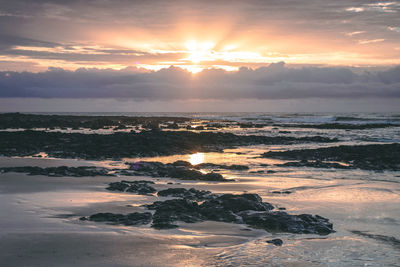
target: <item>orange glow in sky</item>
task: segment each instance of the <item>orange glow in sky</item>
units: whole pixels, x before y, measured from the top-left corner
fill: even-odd
[[[394,2],[354,5],[345,2],[331,6],[326,3],[302,3],[301,7],[311,5],[312,8],[299,9],[299,3],[276,3],[253,1],[219,1],[215,2],[187,1],[179,4],[167,1],[152,5],[134,1],[119,5],[106,1],[99,1],[98,6],[75,6],[67,4],[55,4],[43,7],[44,14],[34,14],[26,9],[28,24],[22,20],[21,10],[15,14],[7,12],[7,18],[21,19],[21,24],[13,25],[20,36],[10,38],[16,45],[9,45],[0,56],[0,70],[13,70],[40,71],[45,70],[49,67],[57,67],[73,70],[79,68],[103,68],[122,69],[128,67],[135,67],[152,70],[177,66],[195,73],[204,69],[219,68],[229,71],[237,70],[242,66],[256,68],[282,61],[290,65],[377,66],[392,66],[400,63],[400,29],[398,23],[397,8],[400,4]]]

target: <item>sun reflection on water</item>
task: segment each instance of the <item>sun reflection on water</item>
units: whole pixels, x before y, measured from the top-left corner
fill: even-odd
[[[195,165],[200,164],[204,162],[204,153],[197,153],[189,155],[189,162],[193,165]]]

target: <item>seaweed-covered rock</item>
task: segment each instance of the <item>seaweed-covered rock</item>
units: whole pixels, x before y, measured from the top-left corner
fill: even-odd
[[[256,194],[243,194],[239,195],[225,194],[216,197],[214,196],[200,204],[196,201],[186,198],[180,198],[163,201],[157,201],[144,207],[150,210],[154,210],[152,227],[158,229],[169,229],[178,227],[177,222],[195,223],[208,220],[215,221],[238,223],[244,223],[252,227],[264,229],[270,232],[285,232],[301,234],[314,234],[325,235],[334,232],[332,225],[327,219],[317,215],[313,216],[308,214],[294,215],[290,215],[282,211],[272,211],[273,207],[271,204],[263,202],[261,198]],[[90,216],[88,219],[94,221],[107,221],[126,225],[130,224],[134,225],[135,220],[127,217],[128,215],[103,213]],[[179,195],[185,195],[187,192],[180,188],[170,191],[166,190],[161,194],[169,195],[173,192]],[[136,218],[140,215],[130,215]]]
[[[279,211],[272,211],[273,207],[271,204],[262,202],[262,199],[256,194],[243,194],[239,195],[225,194],[216,198],[204,201],[200,206],[197,202],[186,199],[178,199],[163,201],[158,201],[146,206],[155,211],[153,218],[153,227],[160,229],[178,227],[174,222],[181,221],[189,223],[207,220],[238,223],[245,223],[256,228],[261,228],[271,232],[283,232],[307,234],[317,234],[324,235],[333,232],[332,224],[327,219],[317,215],[313,216],[308,214],[294,215],[290,215],[285,212]]]
[[[287,190],[283,190],[281,191],[273,191],[270,193],[277,194],[291,194],[292,192]]]
[[[243,194],[239,195],[229,194],[224,194],[212,200],[205,201],[201,206],[203,209],[214,208],[212,209],[219,208],[229,210],[235,213],[248,210],[257,211],[266,211],[274,209],[271,204],[262,202],[262,199],[256,194]]]
[[[156,192],[156,189],[155,189],[151,186],[148,184],[154,184],[154,182],[150,181],[141,180],[139,181],[126,181],[116,182],[110,183],[108,187],[106,189],[111,191],[115,191],[128,192],[135,193],[143,195],[151,194]]]
[[[241,215],[244,222],[245,223],[251,226],[267,230],[269,232],[284,232],[302,234],[313,234],[326,235],[333,232],[332,225],[329,220],[323,217],[317,215],[313,216],[309,214],[294,215],[290,215],[285,212],[281,211],[271,211],[269,212],[242,212]]]
[[[203,173],[198,170],[194,169],[192,165],[188,162],[184,161],[177,161],[173,163],[164,164],[160,162],[141,162],[131,163],[130,170],[132,172],[127,172],[127,174],[132,175],[144,175],[154,177],[168,177],[175,178],[183,180],[192,180],[215,181],[229,181],[220,174],[212,172],[208,173]]]
[[[236,170],[248,170],[249,168],[248,166],[244,165],[233,164],[233,165],[216,164],[210,163],[202,163],[194,166],[194,167],[198,169],[201,168],[215,168],[219,169]]]
[[[282,246],[283,242],[281,239],[271,239],[273,240],[268,240],[265,242],[272,244],[276,246]]]
[[[303,160],[299,161],[282,163],[284,164],[279,164],[276,166],[285,167],[305,167],[324,168],[330,168],[345,169],[349,169],[349,166],[333,162],[323,162],[319,160],[312,161]]]
[[[40,175],[56,177],[61,177],[65,176],[74,177],[97,176],[114,176],[114,174],[110,174],[108,169],[91,166],[71,167],[64,166],[54,167],[48,167],[44,168],[33,166],[24,166],[22,167],[4,167],[0,168],[0,173],[15,172],[22,173],[26,173],[29,175]]]
[[[167,188],[169,189],[162,190],[157,193],[159,197],[160,196],[167,197],[167,196],[174,197],[184,198],[192,200],[200,200],[209,199],[215,196],[209,191],[202,190],[198,190],[194,188],[191,188],[188,190],[184,188]]]
[[[103,213],[99,213],[89,216],[88,218],[84,217],[80,218],[82,220],[86,220],[98,222],[106,222],[119,225],[124,225],[128,226],[135,225],[147,224],[151,222],[152,218],[152,214],[150,212],[138,213],[140,212],[136,212],[134,213],[130,213],[125,215],[123,214]]]
[[[172,169],[168,172],[167,176],[184,180],[195,180],[216,181],[226,181],[221,174],[215,173],[213,172],[204,174],[201,172],[196,170],[188,169],[183,169],[175,168],[177,169]]]
[[[180,160],[176,161],[172,163],[170,163],[174,166],[189,167],[193,167],[193,165],[189,162],[187,161]]]
[[[169,124],[164,128],[169,129],[179,129],[180,128],[178,124],[174,122],[175,123],[171,123]]]
[[[396,124],[388,123],[372,123],[360,124],[338,123],[324,123],[320,124],[288,124],[280,125],[284,127],[303,128],[325,129],[333,129],[354,130],[364,130],[382,128],[395,127],[399,127],[400,125]]]
[[[204,152],[221,151],[226,148],[233,148],[239,146],[243,146],[263,144],[269,145],[278,144],[286,144],[316,142],[335,142],[338,140],[319,136],[304,137],[276,136],[236,135],[231,133],[199,131],[201,132],[187,131],[164,131],[158,130],[142,131],[137,133],[123,132],[119,132],[111,134],[91,134],[32,131],[27,131],[12,132],[6,131],[0,132],[0,155],[11,156],[24,156],[33,155],[44,152],[53,157],[67,158],[100,159],[120,159],[126,157],[135,157],[168,155],[181,154],[189,154],[200,151]]]
[[[0,115],[0,129],[15,128],[23,128],[27,129],[34,128],[47,128],[54,129],[55,127],[64,128],[69,127],[75,129],[83,128],[98,129],[114,126],[118,126],[123,127],[127,125],[137,126],[142,124],[147,125],[153,123],[167,123],[172,121],[176,124],[191,121],[191,118],[177,117],[143,117],[121,116],[99,116],[65,115],[42,115],[34,114],[12,113],[4,113]]]
[[[199,206],[197,202],[192,201],[185,199],[172,199],[174,200],[158,201],[150,205],[147,205],[147,208],[151,210],[155,210],[153,217],[153,222],[152,227],[159,229],[167,229],[179,227],[173,223],[177,221],[182,221],[188,223],[192,223],[202,221],[203,219],[202,215],[199,212]]]
[[[304,165],[316,167],[322,166],[323,167],[348,168],[358,168],[368,170],[400,170],[400,143],[393,143],[391,144],[356,145],[346,145],[313,149],[307,149],[283,151],[271,151],[265,153],[261,156],[269,158],[276,158],[288,160],[300,160],[300,163],[290,163],[290,165],[297,164],[301,166]],[[334,161],[347,163],[349,166],[344,166],[339,164],[327,163],[321,163],[321,161]],[[314,161],[316,162],[310,162],[310,160]]]

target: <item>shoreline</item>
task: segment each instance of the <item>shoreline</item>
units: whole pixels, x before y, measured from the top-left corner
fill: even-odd
[[[338,142],[329,143],[304,142],[282,142],[247,146],[240,142],[233,149],[220,146],[233,140],[214,141],[222,148],[216,152],[200,152],[193,141],[196,151],[171,151],[171,156],[139,157],[122,157],[118,160],[96,160],[53,158],[43,153],[40,157],[0,157],[0,167],[5,171],[21,171],[0,173],[0,238],[0,259],[16,266],[44,266],[48,265],[67,266],[75,265],[92,266],[238,266],[242,265],[263,266],[273,263],[280,266],[321,266],[327,263],[352,266],[375,261],[383,265],[395,265],[400,255],[397,244],[400,237],[397,227],[400,223],[400,184],[398,171],[376,171],[342,167],[334,164],[351,163],[348,156],[330,162],[331,151],[344,144],[356,150],[365,145],[378,144],[377,149],[387,146],[385,141],[373,141],[369,130],[339,131],[335,130],[297,129],[288,134],[278,129],[253,127],[249,128],[222,128],[217,130],[236,133],[232,135],[206,133],[211,136],[229,136],[240,139],[244,135],[258,135],[267,140],[290,140],[286,136],[296,137],[292,140],[319,135],[329,139],[338,138]],[[179,220],[173,221],[179,228],[159,230],[152,228],[151,224],[131,226],[117,225],[113,222],[83,221],[79,219],[100,213],[124,214],[151,212],[153,217],[157,210],[148,210],[143,206],[159,201],[178,199],[180,195],[168,195],[172,192],[186,193],[189,188],[208,191],[214,194],[256,194],[276,209],[291,215],[316,214],[329,219],[336,232],[325,236],[311,234],[274,233],[250,227],[244,223],[216,222],[204,219],[200,213],[200,222],[186,223]],[[207,173],[215,173],[235,182],[196,180],[184,180],[172,178],[175,168],[192,171],[193,177],[201,177]],[[150,188],[134,188],[128,192],[111,191],[106,189],[112,182],[117,189],[123,179],[137,186],[136,181],[147,180],[155,183],[146,183]],[[260,157],[265,152],[278,155],[293,153],[295,159],[278,159]],[[374,129],[377,138],[389,135],[395,139],[393,128]],[[312,151],[326,151],[326,158],[320,162]],[[189,129],[182,135],[199,136],[201,131]],[[296,153],[310,153],[308,162],[302,161]],[[98,170],[112,171],[113,176],[103,176]],[[175,133],[162,129],[162,135],[180,135]],[[204,192],[190,191],[197,197],[202,197]],[[82,172],[74,167],[91,167]],[[374,157],[378,160],[381,154],[374,153]],[[208,200],[199,199],[199,205]]]

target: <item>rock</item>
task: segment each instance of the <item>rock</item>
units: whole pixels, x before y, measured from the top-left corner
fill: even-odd
[[[318,160],[314,161],[300,160],[302,161],[292,162],[288,162],[281,164],[276,165],[276,166],[283,167],[305,167],[324,168],[332,168],[345,169],[349,169],[349,166],[343,165],[338,163],[324,162]]]
[[[110,183],[108,187],[105,189],[112,191],[117,191],[126,192],[137,193],[143,195],[151,194],[156,192],[156,188],[155,190],[152,186],[149,186],[149,184],[153,184],[155,183],[151,181],[147,181],[142,180],[138,181],[126,181],[116,182]]]
[[[290,215],[281,211],[270,211],[274,208],[271,204],[262,202],[262,199],[257,194],[245,194],[239,195],[225,194],[216,198],[204,201],[200,206],[196,202],[186,199],[169,200],[162,202],[159,201],[147,206],[150,209],[157,210],[152,221],[157,227],[173,225],[174,221],[195,222],[207,220],[240,223],[245,223],[252,227],[264,229],[270,232],[309,233],[324,235],[333,232],[332,225],[329,220],[318,215],[314,216],[306,214],[298,215]]]
[[[0,114],[0,128],[3,129],[11,128],[15,129],[20,128],[46,128],[53,129],[58,128],[65,129],[69,127],[73,129],[85,128],[94,129],[109,128],[113,126],[118,126],[123,127],[127,125],[136,126],[140,124],[148,124],[149,122],[166,123],[174,120],[174,124],[191,121],[191,118],[177,117],[143,117],[121,116],[82,116],[60,115],[39,115],[33,114],[11,113]]]
[[[121,125],[117,125],[119,126],[114,129],[116,130],[123,130],[129,128],[125,125],[123,124],[119,124]]]
[[[241,195],[225,194],[218,196],[210,194],[208,191],[200,191],[195,189],[171,188],[159,192],[159,195],[182,197],[163,201],[157,201],[148,205],[144,205],[147,209],[155,211],[152,217],[152,227],[158,229],[169,229],[178,227],[177,222],[193,223],[207,220],[245,224],[254,228],[260,228],[270,232],[284,232],[300,234],[314,234],[325,235],[334,232],[332,225],[327,219],[317,215],[313,216],[308,214],[294,215],[290,215],[282,211],[272,211],[273,207],[271,204],[263,202],[261,198],[256,194],[250,194],[246,193]],[[130,215],[126,215],[106,213],[98,213],[87,218],[92,221],[104,221],[127,225],[133,225],[141,223],[147,223],[151,220],[150,216],[136,213]],[[206,200],[200,204],[192,199],[205,197],[203,196],[207,196]]]
[[[290,194],[293,192],[285,190],[283,191],[273,191],[270,193],[279,194]]]
[[[263,203],[261,198],[256,194],[250,194],[246,193],[246,194],[237,195],[231,194],[225,194],[218,197],[214,199],[206,201],[201,205],[202,208],[206,208],[210,207],[213,208],[217,208],[221,207],[223,209],[229,210],[235,213],[242,211],[250,210],[255,211],[265,211],[272,210],[273,206],[268,203]]]
[[[268,240],[265,242],[272,244],[276,246],[282,246],[283,242],[281,239],[271,239],[273,240]]]
[[[212,172],[205,174],[193,168],[193,167],[189,162],[183,161],[177,161],[173,163],[164,164],[160,162],[137,162],[130,165],[130,171],[120,171],[120,174],[135,175],[142,175],[154,177],[168,177],[175,178],[183,180],[193,180],[216,181],[231,181],[226,179],[220,174]]]
[[[372,123],[360,124],[338,123],[324,123],[320,124],[287,124],[281,125],[285,127],[300,128],[304,128],[325,129],[334,129],[355,130],[360,130],[375,129],[382,128],[395,127],[399,127],[399,125],[397,124],[385,123]]]
[[[244,222],[245,223],[251,226],[267,230],[269,232],[284,232],[300,234],[313,234],[326,235],[333,232],[332,222],[331,224],[328,219],[327,219],[317,215],[313,216],[309,214],[294,215],[290,215],[285,212],[281,211],[272,211],[268,212],[244,212],[240,214]]]
[[[262,157],[272,158],[276,158],[288,160],[299,160],[299,162],[294,162],[286,163],[286,166],[304,166],[328,168],[339,168],[343,169],[352,168],[358,168],[368,170],[377,170],[375,171],[390,170],[395,171],[400,169],[400,144],[396,143],[391,144],[384,144],[341,146],[312,149],[307,149],[283,151],[279,152],[275,151],[271,151],[263,154]],[[347,166],[335,163],[329,163],[333,161],[346,163]]]
[[[259,170],[255,171],[251,171],[248,173],[263,173],[266,171],[262,170]]]
[[[162,190],[157,193],[159,197],[160,196],[166,197],[169,196],[175,197],[184,198],[192,200],[202,200],[209,199],[215,196],[209,191],[201,190],[197,190],[193,188],[191,188],[188,190],[184,188],[167,188],[169,189]]]
[[[147,205],[147,208],[151,210],[155,210],[153,217],[153,222],[152,227],[158,229],[168,229],[178,227],[173,223],[177,221],[182,221],[188,223],[192,223],[202,221],[202,216],[199,212],[199,207],[197,203],[186,199],[172,199],[174,200],[157,201],[150,205]]]
[[[87,220],[97,222],[108,222],[113,224],[130,226],[135,225],[147,224],[151,222],[152,216],[153,215],[149,212],[139,213],[140,212],[136,212],[134,213],[130,213],[125,215],[121,214],[105,213],[99,213],[89,216],[88,218],[84,217],[80,218],[80,220]]]
[[[56,177],[61,177],[65,176],[72,177],[98,176],[116,176],[113,174],[109,174],[109,170],[105,168],[101,168],[92,166],[70,167],[64,166],[54,167],[50,167],[44,168],[32,166],[25,166],[23,167],[6,167],[0,168],[0,172],[3,173],[11,172],[26,173],[29,175],[40,175]]]
[[[248,166],[244,165],[239,165],[235,164],[231,165],[215,164],[211,163],[203,163],[193,166],[198,169],[201,168],[216,168],[220,169],[237,170],[248,170],[249,168]]]
[[[212,172],[210,173],[204,174],[199,171],[195,170],[179,169],[174,169],[169,171],[168,176],[174,178],[176,178],[184,180],[195,180],[216,181],[226,181],[221,174],[216,173]]]
[[[175,123],[169,124],[165,127],[168,129],[179,129],[180,128],[178,124],[174,122]]]
[[[241,128],[251,128],[255,127],[254,124],[250,123],[238,123],[238,126]]]
[[[179,161],[176,161],[172,163],[171,164],[171,165],[176,166],[189,167],[193,167],[193,165],[189,162],[181,160],[177,160]]]
[[[159,123],[158,121],[154,121],[150,120],[151,121],[147,121],[147,122],[142,124],[142,128],[148,129],[152,131],[158,131],[160,130]]]
[[[176,199],[164,201],[163,202],[159,201],[147,206],[148,209],[156,211],[153,217],[153,224],[155,228],[175,227],[174,221],[181,221],[189,223],[207,220],[240,223],[242,222],[241,218],[234,213],[237,212],[249,209],[258,210],[265,210],[272,209],[272,205],[266,203],[262,203],[260,198],[256,195],[251,194],[233,195],[228,194],[220,196],[212,200],[207,200],[200,205],[196,202],[186,199]]]

